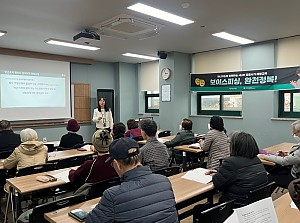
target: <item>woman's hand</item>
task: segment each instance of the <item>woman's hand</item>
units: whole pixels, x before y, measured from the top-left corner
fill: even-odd
[[[261,159],[265,159],[265,156],[267,155],[263,154],[258,154],[258,157]]]
[[[205,171],[205,175],[209,175],[212,176],[216,174],[217,172],[217,170],[212,169],[208,169],[206,173]]]

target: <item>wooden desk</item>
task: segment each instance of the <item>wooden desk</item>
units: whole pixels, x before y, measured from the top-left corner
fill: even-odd
[[[62,169],[35,174],[34,174],[23,176],[12,178],[7,179],[6,181],[10,186],[14,188],[16,192],[20,193],[22,195],[41,190],[58,186],[66,184],[67,183],[62,180],[58,179],[57,181],[44,183],[36,180],[37,175],[38,176],[45,175],[51,175],[63,172],[64,171],[72,169],[70,168],[64,168],[66,169]]]
[[[203,151],[203,150],[199,148],[200,149],[193,148],[189,148],[189,145],[183,145],[179,146],[175,146],[174,149],[177,150],[182,151],[183,161],[183,171],[186,171],[187,169],[187,161],[186,152],[195,153],[202,153]]]
[[[289,193],[287,193],[285,194],[274,201],[275,209],[279,223],[299,223],[300,219],[300,214],[299,210],[291,208],[290,206],[291,200]]]
[[[71,150],[57,151],[56,151],[48,153],[48,162],[56,161],[62,159],[73,157],[80,156],[86,156],[95,154],[95,152],[91,151],[79,151],[76,149],[69,149]]]
[[[277,144],[263,149],[271,153],[274,153],[274,155],[277,151],[282,150],[280,151],[285,151],[289,152],[292,146],[296,144],[294,143],[285,142],[278,144]]]
[[[182,173],[169,177],[173,190],[175,198],[177,211],[183,208],[200,200],[204,199],[208,197],[211,199],[214,192],[214,187],[212,183],[208,184],[204,184],[193,181],[187,180],[180,177],[186,173]],[[100,198],[97,198],[92,200],[88,201],[52,212],[47,213],[44,215],[46,220],[52,223],[58,223],[62,222],[67,223],[77,223],[76,220],[68,216],[68,212],[77,208],[81,208],[88,212],[92,210],[92,206],[99,202]],[[192,214],[190,210],[179,215],[179,219],[182,219]]]
[[[275,153],[280,150],[281,151],[288,151],[286,152],[290,151],[291,147],[296,144],[294,143],[285,142],[278,144],[262,149],[268,152],[276,154]],[[264,165],[274,166],[277,165],[273,162],[262,159],[260,159],[261,161]]]
[[[170,135],[172,136],[160,137],[162,138],[157,138],[159,141],[163,143],[172,139],[177,135]],[[145,145],[147,141],[146,140],[143,140],[136,142],[140,145]]]
[[[4,169],[3,163],[4,161],[4,159],[0,159],[0,170]]]
[[[64,171],[70,170],[71,168],[64,168],[66,169],[62,169],[51,171],[35,174],[18,177],[7,179],[6,178],[7,185],[11,186],[11,190],[9,192],[8,198],[12,199],[12,194],[16,193],[18,195],[15,198],[17,218],[21,213],[21,201],[20,197],[26,194],[33,192],[39,191],[41,190],[59,186],[66,184],[66,182],[62,180],[58,179],[57,181],[44,183],[36,180],[37,175],[38,176],[45,175],[51,175],[63,172]],[[13,208],[14,206],[14,201],[12,204]],[[77,168],[78,167],[74,167],[72,168]],[[13,214],[13,218],[14,220],[14,216]]]

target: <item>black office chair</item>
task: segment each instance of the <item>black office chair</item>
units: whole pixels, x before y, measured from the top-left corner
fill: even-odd
[[[46,164],[42,164],[28,167],[24,168],[18,170],[16,174],[17,177],[22,176],[33,174],[45,172],[54,170],[55,168],[55,163],[44,163]]]
[[[48,212],[54,211],[62,208],[77,204],[85,201],[85,196],[83,195],[79,195],[75,196],[72,196],[64,198],[50,202],[43,204],[37,206],[33,208],[31,214],[29,214],[29,223],[34,223],[38,222],[43,223],[47,223],[48,221],[44,218],[44,214]],[[18,223],[28,223],[28,221],[24,221],[21,219],[16,222]]]
[[[193,223],[223,223],[233,212],[234,200],[230,200],[232,201],[225,202],[223,203],[205,210],[202,210],[207,207],[206,204],[202,204],[196,205],[193,209]],[[208,206],[213,206],[209,204],[208,204]]]
[[[70,167],[79,166],[84,163],[85,159],[85,156],[75,156],[77,157],[72,157],[64,159],[58,160],[58,162],[56,164],[56,169],[61,169]]]
[[[140,141],[144,140],[142,136],[139,136],[132,138],[136,141]]]
[[[87,196],[86,197],[87,200],[93,199],[102,196],[104,191],[109,188],[113,186],[119,185],[121,182],[119,177],[115,177],[110,179],[98,182],[93,184],[90,189]]]
[[[275,182],[271,182],[266,185],[260,187],[256,189],[249,192],[246,205],[250,204],[257,201],[271,196],[273,190],[271,189],[274,188],[276,183]]]
[[[46,143],[43,145],[47,146],[48,150],[48,152],[53,152],[56,148],[53,143]]]
[[[171,131],[169,130],[165,130],[163,131],[158,134],[158,138],[169,136],[171,135]]]
[[[169,167],[159,170],[158,170],[153,173],[157,174],[160,174],[168,177],[173,175],[181,173],[180,172],[180,167],[178,166],[171,166],[173,167]]]
[[[1,151],[0,154],[0,159],[5,159],[10,156],[13,151],[14,150],[9,150],[5,151]]]

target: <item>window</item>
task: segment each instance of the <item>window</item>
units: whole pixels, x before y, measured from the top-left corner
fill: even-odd
[[[298,118],[300,115],[300,90],[298,89],[296,90],[289,90],[279,91],[279,107],[278,105],[279,111],[278,110],[279,117]]]
[[[159,92],[157,91],[145,91],[145,113],[159,113]]]
[[[197,95],[197,114],[200,115],[218,115],[237,116],[241,116],[242,108],[242,93],[240,92],[233,92],[235,93],[227,92],[218,93],[204,92],[198,92]]]

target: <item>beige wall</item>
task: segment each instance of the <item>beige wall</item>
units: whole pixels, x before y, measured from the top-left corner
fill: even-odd
[[[192,64],[192,72],[195,73],[206,73],[221,72],[236,71],[241,70],[241,47],[236,47],[234,48],[225,49],[221,50],[217,50],[208,52],[200,53],[193,55]]]

